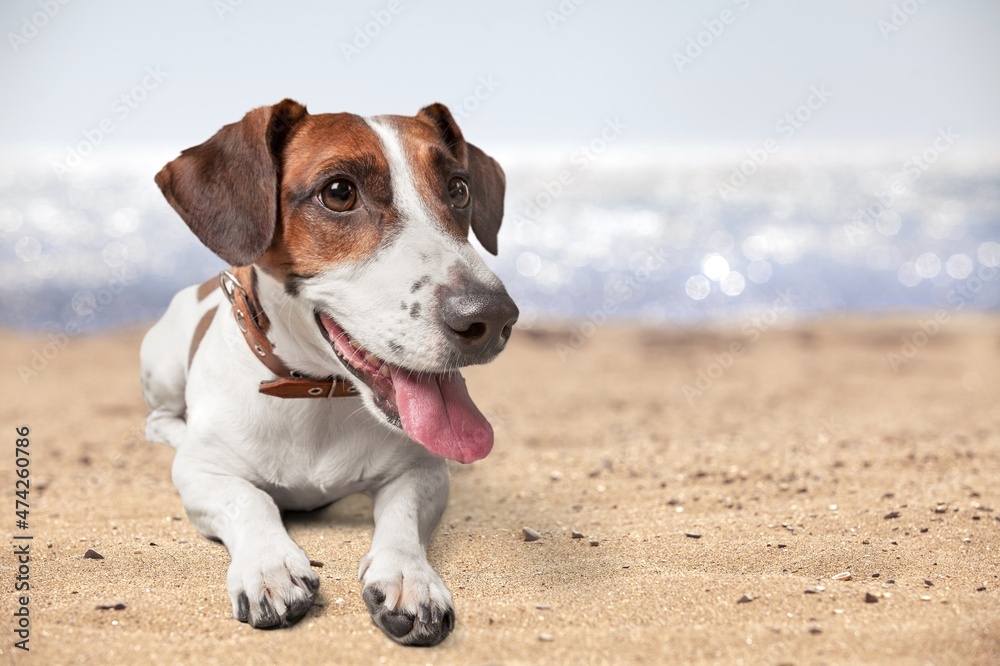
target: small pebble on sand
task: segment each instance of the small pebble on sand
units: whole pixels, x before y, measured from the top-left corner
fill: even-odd
[[[104,556],[92,549],[88,549],[85,553],[83,557],[86,559],[104,559]]]
[[[876,603],[879,601],[879,597],[867,591],[864,598],[865,603]]]
[[[688,531],[690,532],[685,532],[685,536],[689,538],[698,539],[700,539],[702,535],[696,532],[692,532]]]
[[[576,539],[580,539],[584,538],[584,534],[579,532],[575,530],[574,530],[572,531],[571,532],[571,538]]]
[[[523,527],[522,530],[525,542],[533,542],[539,540],[541,537],[540,533],[530,527]]]
[[[744,594],[735,602],[738,604],[749,603],[755,600],[751,595]]]
[[[851,572],[845,571],[831,576],[831,580],[846,581],[851,580],[852,576]]]
[[[548,633],[541,633],[538,637],[539,641],[544,642],[550,642],[554,640],[553,635]]]
[[[101,610],[123,610],[127,607],[125,603],[121,602],[115,602],[113,603],[100,604],[96,606],[96,609]]]

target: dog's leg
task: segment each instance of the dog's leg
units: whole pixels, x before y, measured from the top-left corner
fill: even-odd
[[[257,628],[285,627],[293,624],[304,616],[311,606],[319,587],[319,578],[313,571],[305,553],[289,536],[283,524],[279,510],[271,496],[243,479],[218,469],[196,456],[187,454],[185,447],[178,452],[173,467],[173,481],[180,494],[190,520],[203,535],[223,541],[231,556],[227,585],[234,617]]]
[[[185,399],[186,374],[181,353],[175,340],[171,339],[170,325],[164,325],[162,319],[146,335],[141,346],[142,390],[149,409],[146,425],[146,437],[148,441],[163,443],[178,448],[183,444],[187,427],[184,418],[186,408]],[[173,332],[173,337],[179,337],[178,332]]]
[[[188,355],[192,336],[201,314],[197,293],[197,287],[188,287],[175,295],[163,317],[145,334],[140,350],[142,390],[149,409],[146,425],[146,440],[167,444],[176,448],[182,447],[186,434],[185,414],[186,410],[185,390],[187,379]]]
[[[454,612],[450,593],[426,559],[426,547],[447,503],[448,491],[448,476],[444,460],[436,459],[420,465],[415,465],[373,493],[375,529],[370,552],[361,560],[358,578],[364,582],[362,594],[375,624],[394,640],[404,645],[431,646],[441,642],[454,628]]]

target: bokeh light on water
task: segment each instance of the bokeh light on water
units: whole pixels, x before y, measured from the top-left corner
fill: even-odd
[[[599,310],[611,318],[687,323],[751,316],[791,289],[795,314],[814,314],[939,308],[998,309],[1000,301],[1000,160],[938,162],[887,207],[877,205],[876,195],[898,169],[899,159],[831,160],[804,157],[767,164],[726,202],[718,194],[733,166],[727,161],[606,160],[580,172],[558,197],[547,196],[544,187],[561,167],[523,157],[504,161],[509,181],[499,256],[487,258],[522,308],[521,326],[584,317]],[[168,206],[152,182],[155,163],[91,163],[60,179],[45,165],[0,165],[0,324],[24,328],[57,327],[84,317],[89,328],[149,320],[160,314],[177,288],[200,282],[220,269],[223,263],[201,245]]]

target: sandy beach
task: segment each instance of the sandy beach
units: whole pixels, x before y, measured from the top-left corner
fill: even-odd
[[[169,477],[173,450],[143,440],[145,409],[138,383],[140,328],[69,339],[33,376],[18,373],[47,342],[43,337],[1,333],[4,355],[0,412],[8,449],[0,477],[7,505],[4,533],[14,543],[14,427],[30,426],[31,473],[30,560],[30,654],[13,648],[16,568],[9,544],[2,559],[3,660],[42,664],[651,664],[708,662],[758,664],[1000,664],[1000,318],[954,315],[931,335],[918,335],[924,313],[881,319],[842,318],[775,329],[682,330],[608,326],[598,330],[538,329],[517,331],[509,348],[494,364],[466,371],[471,393],[496,429],[496,447],[486,461],[452,469],[452,499],[429,556],[456,599],[457,627],[436,649],[399,648],[372,626],[356,579],[357,563],[367,550],[372,526],[369,500],[353,496],[322,511],[288,517],[291,535],[321,567],[320,601],[300,624],[289,630],[257,631],[233,619],[224,584],[229,559],[223,547],[202,538],[188,521]],[[537,529],[542,539],[525,543],[522,527]],[[86,559],[89,548],[104,559]]]

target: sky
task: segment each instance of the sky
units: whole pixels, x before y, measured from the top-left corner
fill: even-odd
[[[435,100],[451,107],[467,137],[482,145],[573,145],[595,138],[609,120],[626,126],[621,143],[640,149],[647,145],[745,144],[772,136],[788,113],[810,117],[796,132],[799,138],[827,143],[926,142],[939,127],[952,126],[973,144],[1000,143],[1000,4],[992,0],[731,0],[650,2],[594,0],[509,0],[502,2],[406,0],[347,2],[236,0],[183,0],[172,2],[5,0],[0,7],[0,75],[6,94],[0,113],[0,148],[61,151],[82,140],[99,138],[107,150],[166,146],[175,151],[200,142],[252,108],[292,96],[313,111],[411,114]]]

